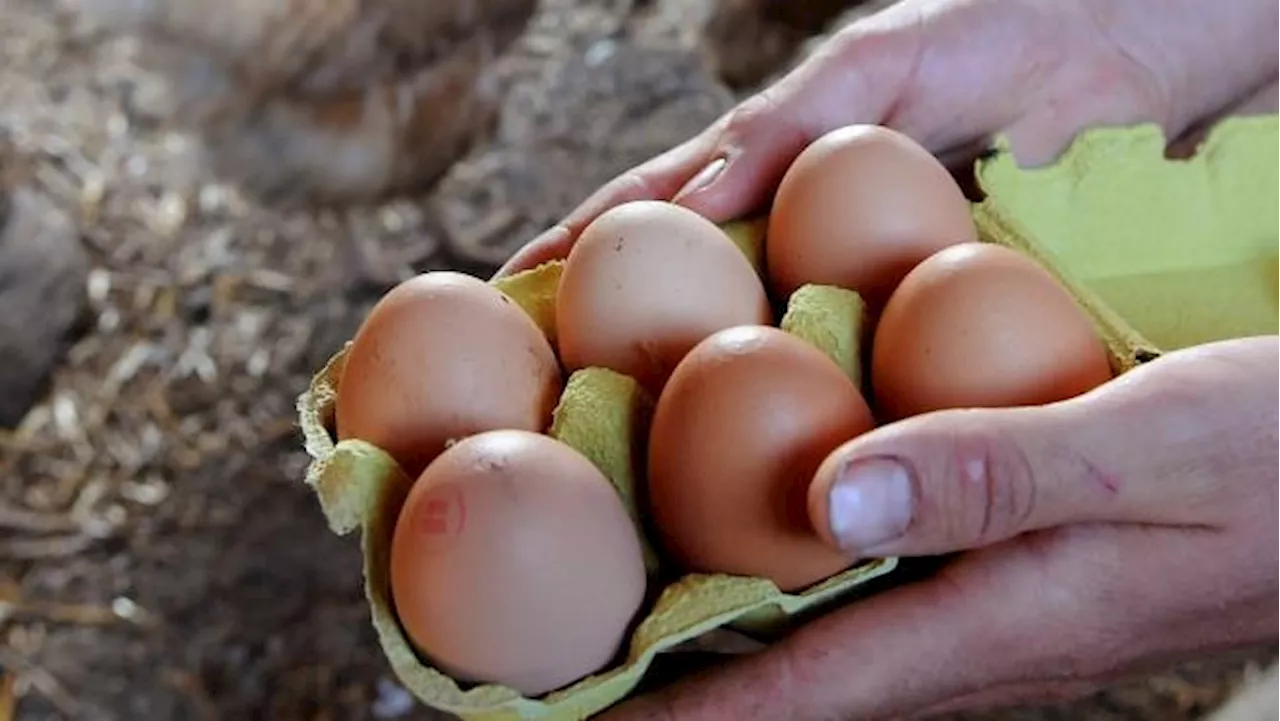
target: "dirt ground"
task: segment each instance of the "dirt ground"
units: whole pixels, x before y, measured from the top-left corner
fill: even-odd
[[[157,121],[165,86],[137,64],[134,44],[90,35],[46,0],[0,0],[0,135],[33,170],[24,181],[75,217],[91,260],[88,328],[59,368],[47,397],[14,433],[0,434],[0,721],[266,719],[293,721],[435,718],[412,704],[391,677],[367,621],[356,544],[331,535],[301,477],[305,462],[295,425],[294,400],[310,375],[351,333],[381,288],[351,282],[346,238],[356,238],[380,267],[401,274],[448,266],[483,272],[613,174],[693,134],[732,104],[735,96],[711,77],[696,46],[706,0],[661,0],[629,22],[607,1],[549,0],[509,58],[509,90],[497,136],[478,147],[428,196],[355,212],[279,212],[255,206],[206,174],[190,139]],[[999,719],[1192,719],[1217,704],[1242,677],[1275,655],[1272,648],[1234,658],[1194,663],[1060,707],[1009,712]],[[424,207],[438,213],[454,241],[432,232]]]

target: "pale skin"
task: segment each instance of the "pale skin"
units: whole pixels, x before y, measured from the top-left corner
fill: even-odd
[[[1219,342],[1169,354],[1075,399],[1046,407],[940,412],[881,427],[837,449],[840,472],[818,479],[820,495],[840,487],[845,503],[815,503],[818,529],[851,556],[960,554],[937,574],[853,604],[805,625],[777,644],[618,707],[604,717],[621,721],[898,719],[1074,695],[1115,677],[1191,657],[1274,640],[1277,632],[1278,338],[1270,336]],[[842,31],[797,69],[681,146],[621,175],[513,257],[502,274],[565,255],[583,226],[605,209],[632,199],[673,199],[718,222],[740,217],[764,207],[787,164],[811,140],[834,127],[857,122],[883,123],[904,131],[944,158],[961,157],[993,134],[1006,133],[1020,162],[1050,162],[1081,128],[1152,121],[1176,138],[1246,97],[1256,97],[1247,109],[1275,112],[1277,4],[1269,0],[908,0]]]

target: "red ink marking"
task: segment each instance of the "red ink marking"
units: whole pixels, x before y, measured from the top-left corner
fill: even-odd
[[[449,509],[448,501],[438,498],[428,500],[426,512],[428,516],[441,518],[447,514]]]
[[[466,506],[461,492],[457,488],[446,487],[434,491],[430,497],[423,500],[414,525],[415,531],[424,537],[422,542],[427,548],[439,550],[463,533],[466,522]]]

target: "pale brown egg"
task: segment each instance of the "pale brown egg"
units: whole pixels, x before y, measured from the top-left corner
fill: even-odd
[[[872,416],[860,392],[832,360],[800,339],[772,327],[746,326],[720,331],[698,344],[676,368],[656,407],[651,429],[647,492],[654,525],[668,554],[687,570],[766,577],[785,591],[795,591],[850,567],[852,561],[822,541],[807,518],[807,488],[821,461],[839,444],[872,428]]]
[[[873,308],[879,308],[899,281],[918,263],[945,246],[978,239],[968,203],[955,179],[934,156],[908,136],[883,126],[854,125],[834,130],[811,143],[791,164],[779,185],[771,211],[766,249],[768,274],[776,297],[784,299],[805,283],[832,285],[858,291]]]
[[[505,428],[541,431],[548,427],[563,384],[561,371],[550,343],[524,311],[503,293],[480,279],[454,272],[431,272],[403,282],[380,299],[359,329],[348,354],[336,399],[336,426],[339,439],[356,438],[372,443],[392,455],[411,476],[417,475],[451,440],[482,431]]]
[[[639,537],[615,489],[588,459],[566,445],[547,436],[521,431],[494,431],[473,436],[453,446],[433,462],[414,484],[399,514],[390,551],[390,586],[396,612],[404,631],[430,663],[457,680],[505,684],[531,697],[565,686],[608,665],[622,649],[645,594],[646,577]]]
[[[772,314],[765,288],[755,269],[728,236],[714,224],[690,210],[667,202],[639,201],[621,205],[604,213],[585,229],[568,256],[558,290],[556,310],[560,358],[569,371],[597,365],[631,376],[655,393],[682,357],[697,343],[716,331],[737,325],[770,323]]]
[[[970,243],[947,248],[920,263],[903,281],[884,308],[873,342],[871,378],[877,409],[887,420],[948,408],[1001,407],[1043,404],[1074,397],[1111,379],[1109,356],[1088,315],[1054,276],[1021,252],[994,244]]]

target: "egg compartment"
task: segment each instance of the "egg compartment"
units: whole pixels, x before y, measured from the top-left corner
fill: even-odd
[[[1280,255],[1280,173],[1274,160],[1280,152],[1280,115],[1228,117],[1211,128],[1189,159],[1167,157],[1168,140],[1156,123],[1082,131],[1054,164],[1024,169],[1015,160],[1008,137],[997,137],[993,151],[976,163],[975,180],[984,197],[971,208],[980,241],[1001,244],[1024,253],[1050,272],[1087,312],[1106,348],[1116,376],[1169,352],[1219,340],[1258,335],[1275,335],[1280,329],[1280,280],[1277,260]]]
[[[306,475],[333,532],[344,535],[360,527],[366,590],[378,639],[399,680],[423,703],[468,719],[583,719],[626,697],[640,682],[657,655],[724,627],[765,639],[786,629],[790,618],[847,598],[859,587],[892,571],[898,563],[894,558],[864,561],[799,593],[783,593],[769,580],[714,574],[681,574],[664,563],[638,508],[636,479],[642,474],[647,425],[654,401],[633,379],[605,368],[584,368],[569,375],[547,434],[577,449],[603,471],[619,493],[641,535],[651,587],[650,600],[638,615],[624,655],[614,666],[540,698],[527,698],[510,688],[494,684],[466,686],[422,662],[398,624],[389,589],[389,547],[397,515],[413,482],[390,456],[372,444],[357,440],[334,441],[335,403],[349,342],[317,373],[297,404],[306,447],[313,460]],[[857,356],[856,314],[861,314],[861,301],[850,291],[813,286],[796,293],[782,324],[848,368]],[[554,300],[562,262],[553,261],[494,283],[528,313],[549,337],[555,339]],[[762,221],[729,224],[724,228],[745,253],[759,252]]]
[[[1120,375],[1142,363],[1158,357],[1159,351],[1094,294],[1049,250],[1029,237],[1025,231],[995,195],[989,195],[986,199],[974,206],[973,213],[979,241],[1002,245],[1021,252],[1049,272],[1072,296],[1093,322],[1095,332],[1106,347],[1113,375]],[[979,175],[979,184],[984,176]]]
[[[1277,114],[1229,117],[1210,128],[1189,159],[1169,159],[1165,153],[1167,140],[1158,124],[1085,130],[1056,163],[1031,170],[1018,167],[1004,138],[997,139],[996,152],[979,163],[975,176],[986,198],[975,206],[973,215],[984,239],[1021,249],[1058,275],[1097,322],[1102,336],[1120,357],[1117,370],[1124,370],[1166,352],[1216,340],[1277,332],[1280,309],[1278,201],[1280,194],[1276,158],[1280,151]]]

